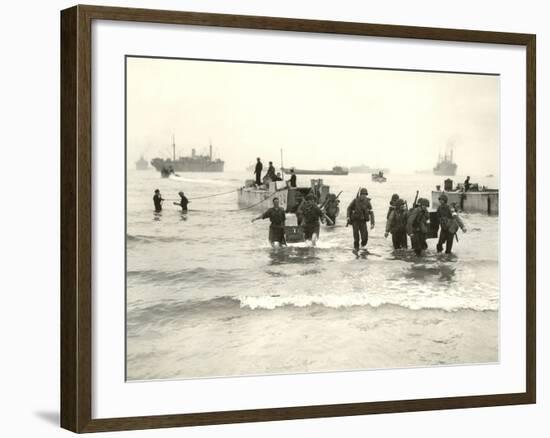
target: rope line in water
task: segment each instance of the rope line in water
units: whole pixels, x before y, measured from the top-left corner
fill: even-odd
[[[270,198],[276,195],[280,191],[276,191],[268,195],[258,202],[249,206],[236,209],[225,210],[231,212],[236,212],[249,209],[254,207],[260,204]],[[219,193],[215,194],[192,198],[188,198],[189,201],[208,198],[225,195],[233,193],[241,189],[233,189],[233,190],[226,192]],[[177,201],[180,199],[168,198],[164,198],[164,200],[169,201]]]
[[[188,198],[189,201],[203,199],[220,196],[233,193],[239,190],[240,189],[232,189],[231,191],[213,194],[212,195],[200,196],[201,197]],[[164,200],[169,201],[178,201],[181,199],[179,198],[163,198]]]
[[[236,212],[249,209],[254,207],[258,205],[277,194],[278,194],[278,191],[276,191],[271,194],[267,196],[266,196],[260,201],[256,203],[246,207],[244,207],[237,209],[228,210],[226,211],[232,212]]]

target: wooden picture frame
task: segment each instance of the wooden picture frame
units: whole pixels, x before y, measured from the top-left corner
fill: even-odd
[[[536,80],[535,75],[536,35],[526,34],[325,21],[283,18],[88,6],[76,6],[61,12],[61,427],[76,432],[91,432],[266,421],[388,413],[536,403],[536,153],[535,142]],[[232,411],[99,419],[92,418],[92,205],[92,156],[91,152],[92,130],[92,97],[91,82],[92,60],[92,20],[106,20],[254,29],[448,41],[516,45],[526,48],[526,151],[527,160],[526,265],[526,391],[519,393],[324,405]]]

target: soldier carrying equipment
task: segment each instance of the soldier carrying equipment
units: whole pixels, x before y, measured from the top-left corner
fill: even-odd
[[[428,211],[429,203],[428,199],[420,198],[415,203],[417,206],[411,210],[407,220],[407,233],[411,238],[411,245],[416,255],[420,256],[423,251],[427,249],[426,237],[428,230],[427,223],[429,219],[429,215]]]
[[[361,243],[361,247],[365,248],[368,242],[368,232],[366,222],[371,221],[371,230],[374,228],[375,224],[374,214],[370,200],[367,196],[368,192],[366,188],[361,188],[358,197],[352,200],[347,209],[347,223],[352,225],[353,229],[354,247],[355,251],[359,249],[359,243]]]
[[[408,247],[407,238],[407,232],[406,230],[408,213],[405,207],[405,201],[401,199],[398,199],[394,208],[390,213],[389,217],[386,224],[385,238],[390,232],[392,235],[392,241],[394,249],[405,249]]]
[[[445,244],[445,254],[451,254],[454,239],[459,227],[464,232],[466,232],[466,227],[454,209],[448,205],[448,196],[444,193],[439,196],[440,205],[437,210],[439,218],[440,227],[439,240],[436,247],[438,252],[443,252],[443,244]]]

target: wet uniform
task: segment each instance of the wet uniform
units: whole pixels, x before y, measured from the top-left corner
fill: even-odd
[[[440,230],[439,239],[436,247],[438,252],[443,251],[443,244],[445,244],[445,254],[450,254],[451,253],[455,235],[459,227],[464,230],[464,225],[461,220],[457,215],[453,216],[451,209],[447,204],[443,204],[438,207],[437,213],[439,217],[440,225]]]
[[[361,199],[360,197],[354,199],[349,205],[347,211],[347,215],[353,227],[354,249],[359,249],[359,242],[362,246],[366,246],[368,242],[368,235],[367,222],[372,220],[372,225],[374,225],[374,216],[369,198]]]
[[[427,226],[427,222],[429,219],[429,215],[428,211],[424,211],[421,207],[416,207],[410,211],[407,221],[407,234],[411,235],[411,245],[416,255],[420,255],[423,250],[427,249],[426,235],[428,230]]]
[[[388,220],[386,224],[386,232],[392,234],[392,241],[394,249],[406,248],[408,247],[407,238],[407,232],[406,228],[407,222],[407,211],[405,210],[395,209],[390,212]]]
[[[188,208],[188,203],[189,203],[188,199],[184,196],[180,197],[180,204],[179,204],[182,208],[182,212],[187,212]]]
[[[270,219],[271,224],[269,230],[269,240],[272,244],[274,242],[278,242],[281,244],[285,244],[284,231],[284,226],[286,217],[284,209],[280,207],[271,207],[262,215],[262,219]]]
[[[162,199],[161,195],[155,194],[153,197],[155,211],[158,212],[162,211]]]
[[[304,236],[306,240],[311,240],[313,235],[313,234],[317,234],[318,237],[320,233],[320,218],[323,217],[323,213],[321,209],[314,202],[310,201],[306,201],[299,209],[299,214],[302,218],[302,227],[304,231]]]

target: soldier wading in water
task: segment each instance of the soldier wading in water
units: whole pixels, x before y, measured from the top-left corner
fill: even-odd
[[[405,207],[405,201],[399,198],[395,203],[394,209],[390,211],[386,224],[386,228],[384,236],[387,237],[390,232],[392,235],[392,241],[394,249],[405,249],[408,247],[406,225],[407,227],[407,217],[408,213]]]
[[[439,239],[436,247],[438,252],[443,252],[443,246],[445,243],[445,254],[451,254],[454,239],[459,227],[464,232],[466,232],[466,227],[456,212],[448,204],[448,196],[444,193],[439,196],[440,205],[437,210],[437,213],[439,217],[440,227]]]
[[[251,220],[251,222],[261,219],[270,219],[271,224],[269,228],[269,236],[268,238],[272,246],[286,246],[285,235],[285,225],[286,215],[284,210],[279,205],[279,200],[276,196],[273,200],[273,207],[270,208],[264,213]]]
[[[352,200],[347,209],[347,224],[353,226],[354,250],[358,250],[360,242],[362,248],[366,248],[368,241],[368,237],[367,222],[370,221],[370,228],[373,229],[375,225],[375,218],[370,200],[367,196],[368,192],[366,188],[361,188],[360,191],[359,196]]]
[[[416,255],[420,256],[427,247],[426,236],[428,231],[428,227],[427,223],[429,219],[429,215],[428,211],[429,203],[428,199],[420,198],[417,203],[417,206],[411,210],[407,220],[407,233],[411,238],[411,245]]]

